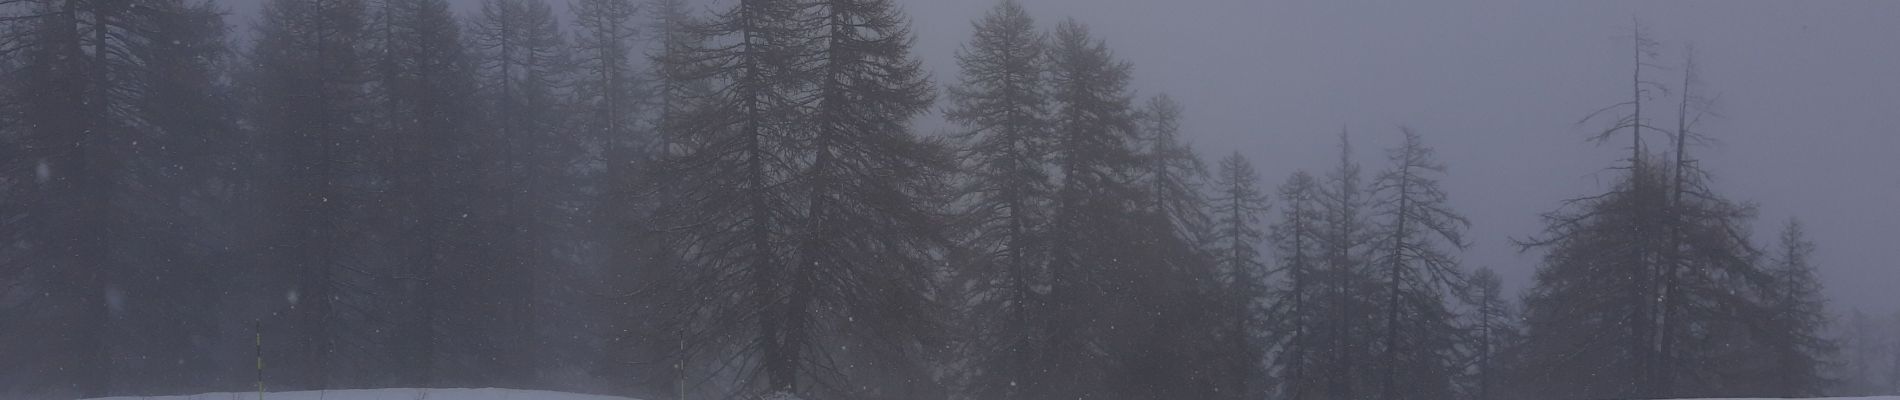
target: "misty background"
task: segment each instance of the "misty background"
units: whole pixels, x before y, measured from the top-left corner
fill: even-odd
[[[1429,2],[1340,1],[1120,0],[1024,0],[1022,5],[1047,23],[1070,17],[1086,22],[1125,60],[1135,64],[1133,86],[1140,94],[1168,93],[1184,107],[1183,132],[1209,158],[1240,150],[1267,176],[1329,164],[1339,130],[1350,130],[1365,149],[1386,148],[1397,142],[1397,125],[1411,126],[1432,140],[1453,171],[1445,184],[1472,223],[1466,265],[1494,267],[1513,291],[1526,285],[1538,257],[1520,253],[1508,240],[1538,232],[1537,214],[1605,185],[1604,164],[1624,154],[1620,146],[1587,143],[1601,124],[1576,124],[1586,113],[1628,97],[1627,42],[1634,17],[1665,42],[1663,59],[1674,59],[1687,44],[1695,46],[1709,90],[1718,93],[1720,118],[1708,120],[1706,130],[1721,142],[1700,156],[1732,197],[1761,204],[1758,237],[1766,238],[1787,217],[1801,217],[1822,249],[1815,260],[1831,297],[1843,308],[1863,308],[1876,316],[1900,310],[1892,289],[1900,286],[1900,214],[1887,209],[1900,201],[1900,170],[1892,156],[1900,147],[1900,13],[1900,3],[1879,0],[1806,2],[1729,0],[1544,2],[1450,0]],[[995,4],[985,0],[898,0],[913,22],[917,54],[940,86],[955,78],[953,52],[969,38],[972,21]],[[236,21],[253,21],[260,0],[230,0]],[[947,130],[935,113],[919,120],[920,133]],[[478,0],[451,0],[465,13],[477,8]],[[569,1],[549,1],[565,19]],[[712,9],[731,5],[721,0],[700,2]],[[1367,150],[1359,155],[1369,161],[1379,156]]]
[[[149,17],[190,0],[0,0],[0,10],[60,9],[78,16],[120,12],[121,36],[61,36],[90,26],[57,13],[0,21],[0,68],[10,73],[0,90],[0,227],[15,243],[0,249],[0,348],[35,366],[0,369],[0,396],[28,393],[95,395],[244,389],[253,380],[302,389],[389,385],[529,387],[656,398],[795,394],[815,398],[1059,398],[1098,394],[1131,398],[1461,398],[1867,394],[1900,392],[1900,161],[1900,3],[1732,1],[1509,2],[914,0],[814,2],[687,0],[681,15],[646,9],[665,1],[549,0],[570,54],[526,62],[519,94],[500,47],[430,53],[513,31],[476,22],[483,0],[446,0],[453,22],[429,0],[370,0],[363,23],[388,30],[330,44],[317,14],[351,1],[279,0],[278,25],[262,25],[263,0],[215,0],[231,30],[221,54],[206,19]],[[985,179],[1029,183],[1040,173],[977,174],[984,135],[953,116],[970,78],[958,65],[981,21],[1019,4],[1051,45],[1036,72],[1106,93],[1105,102],[1054,92],[1044,129],[1013,121],[997,125],[1047,134],[1053,158],[1029,163],[1065,178],[1026,207],[1034,233],[998,241],[983,212]],[[1695,126],[1715,144],[1691,148],[1692,166],[1714,177],[1650,186],[1622,131],[1600,145],[1586,140],[1610,125],[1588,113],[1630,99],[1633,29],[1660,43],[1642,74],[1665,88],[1646,99],[1648,123],[1671,128],[1690,45],[1712,117]],[[844,10],[908,23],[908,54],[858,59],[817,38],[826,19],[796,20],[799,12]],[[793,69],[842,61],[872,64],[916,58],[931,92],[901,90],[908,75],[857,77],[867,92],[833,97],[835,75],[794,73],[774,82],[719,60],[745,60]],[[625,77],[605,78],[613,46],[583,35],[582,7],[634,6]],[[1299,171],[1321,179],[1303,191],[1328,218],[1364,211],[1364,233],[1344,222],[1302,230],[1287,201]],[[764,44],[728,47],[747,24],[665,25],[649,17],[731,18],[739,8],[791,29],[758,34]],[[1416,201],[1377,176],[1399,169],[1440,182],[1448,202]],[[1442,207],[1446,230],[1410,232],[1383,213],[1406,207]],[[1244,183],[1265,194],[1252,223],[1226,224],[1217,197],[1239,198]],[[1341,133],[1350,134],[1363,181],[1338,180]],[[88,39],[123,46],[124,63],[90,66]],[[1307,282],[1302,241],[1310,233],[1326,253]],[[728,83],[795,106],[758,111]],[[1211,174],[1184,173],[1185,190],[1169,191],[1168,170],[1197,161]],[[1643,137],[1663,162],[1673,148],[1660,128]],[[735,153],[778,162],[742,176]],[[1539,215],[1608,214],[1568,228]],[[87,141],[117,128],[149,142]],[[657,48],[659,28],[671,28],[678,48]],[[1625,267],[1670,281],[1620,280]],[[251,377],[253,357],[271,357],[273,369]],[[1057,114],[1056,108],[1099,113],[1099,122]],[[1401,166],[1387,153],[1436,154]],[[1016,251],[1023,236],[1029,259],[988,259]],[[1074,181],[1093,167],[1114,178]],[[1125,82],[1114,77],[1116,61],[1133,66]],[[751,151],[720,147],[750,136]],[[826,165],[835,139],[844,162]],[[769,199],[740,212],[736,199]],[[1333,201],[1363,188],[1367,199]]]

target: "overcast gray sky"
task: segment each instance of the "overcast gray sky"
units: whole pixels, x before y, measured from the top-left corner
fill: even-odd
[[[1639,18],[1664,45],[1663,63],[1680,64],[1683,45],[1696,46],[1706,89],[1720,95],[1722,118],[1703,125],[1721,144],[1693,150],[1718,176],[1717,188],[1735,198],[1760,204],[1757,239],[1763,243],[1791,215],[1803,219],[1819,246],[1818,262],[1825,283],[1840,305],[1884,313],[1900,310],[1900,129],[1900,1],[1515,1],[1021,0],[1046,28],[1070,16],[1087,23],[1125,60],[1133,63],[1141,96],[1166,92],[1186,106],[1184,129],[1210,159],[1237,150],[1250,157],[1273,186],[1295,169],[1323,170],[1332,164],[1336,132],[1349,128],[1369,169],[1383,166],[1383,148],[1396,142],[1400,123],[1418,129],[1452,169],[1446,180],[1454,204],[1474,222],[1467,265],[1496,267],[1513,287],[1524,287],[1539,257],[1518,253],[1508,240],[1539,232],[1538,216],[1567,198],[1600,192],[1609,175],[1601,171],[1623,153],[1619,146],[1592,146],[1583,139],[1601,125],[1575,125],[1585,113],[1629,98],[1631,17]],[[970,22],[995,4],[995,0],[899,0],[912,15],[919,54],[944,85],[956,78],[952,54],[971,33]],[[248,22],[262,0],[226,0]],[[1659,125],[1674,126],[1673,113],[1657,107]],[[1655,72],[1674,86],[1680,69]],[[468,12],[477,0],[452,0]],[[549,0],[563,10],[568,0]],[[735,0],[712,0],[717,8]]]

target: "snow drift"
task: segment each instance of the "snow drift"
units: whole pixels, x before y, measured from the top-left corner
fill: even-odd
[[[543,391],[489,388],[475,389],[439,389],[392,388],[388,389],[369,389],[275,392],[267,392],[262,397],[267,400],[638,400],[622,397]],[[258,392],[226,392],[173,396],[128,396],[99,398],[91,400],[252,400],[260,398]]]

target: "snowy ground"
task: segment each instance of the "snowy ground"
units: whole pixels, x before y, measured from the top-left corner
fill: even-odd
[[[558,392],[488,388],[484,389],[416,389],[401,388],[393,389],[337,390],[321,391],[273,392],[265,394],[264,399],[269,400],[637,400],[622,397],[591,395]],[[258,392],[237,392],[233,393],[211,393],[195,395],[149,397],[131,396],[102,398],[92,400],[245,400],[258,398]],[[1817,398],[1809,400],[1900,400],[1900,396]],[[1768,399],[1700,399],[1705,400],[1772,400]]]
[[[317,391],[275,392],[265,393],[263,398],[267,400],[636,400],[622,397],[578,394],[559,392],[487,388],[481,389],[419,389],[400,388],[392,389],[335,390]],[[235,392],[231,393],[211,393],[195,395],[149,397],[139,396],[109,397],[93,400],[252,400],[260,398],[258,392]]]
[[[1872,397],[1841,397],[1819,398],[1810,398],[1806,400],[1900,400],[1900,396],[1874,396]],[[1789,400],[1787,399],[1749,398],[1738,398],[1726,399],[1682,399],[1685,400]]]

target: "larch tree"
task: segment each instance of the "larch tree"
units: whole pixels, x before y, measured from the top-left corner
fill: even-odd
[[[104,396],[114,386],[111,353],[109,291],[123,272],[115,262],[110,241],[127,228],[123,214],[113,207],[124,196],[122,160],[136,137],[136,120],[128,117],[134,88],[128,86],[140,61],[133,59],[128,48],[141,38],[128,32],[140,19],[119,2],[90,2],[74,0],[37,0],[4,2],[11,13],[6,21],[5,51],[8,59],[18,59],[17,69],[8,71],[18,117],[8,133],[11,170],[22,174],[13,189],[21,192],[6,218],[30,247],[15,246],[12,250],[33,249],[20,257],[36,264],[23,271],[45,298],[33,307],[36,321],[50,333],[38,347],[18,350],[28,357],[56,366],[44,381],[70,389],[64,393],[81,397]]]
[[[1324,248],[1320,246],[1326,217],[1321,202],[1320,183],[1310,174],[1300,171],[1292,174],[1276,191],[1281,203],[1279,215],[1269,229],[1269,239],[1273,246],[1278,283],[1271,288],[1268,317],[1270,321],[1269,342],[1274,344],[1273,372],[1281,397],[1292,399],[1309,399],[1324,398],[1326,380],[1323,368],[1331,355],[1322,352],[1326,343],[1319,323],[1326,316],[1318,311],[1326,309],[1321,303],[1331,299],[1324,290],[1322,269],[1327,265]]]
[[[1349,134],[1341,130],[1338,165],[1326,175],[1318,193],[1323,217],[1318,236],[1321,251],[1317,282],[1324,298],[1322,315],[1318,322],[1326,339],[1317,353],[1327,355],[1321,366],[1326,395],[1335,398],[1358,398],[1376,387],[1375,375],[1364,366],[1362,358],[1371,352],[1371,346],[1376,342],[1373,323],[1379,304],[1370,294],[1377,288],[1367,264],[1369,247],[1374,239],[1368,215],[1369,200],[1361,165],[1355,161]]]
[[[402,380],[410,385],[437,386],[454,351],[486,347],[476,336],[457,333],[481,331],[475,321],[450,319],[481,314],[448,310],[464,304],[455,299],[476,297],[481,291],[479,277],[493,275],[495,264],[475,269],[476,260],[494,259],[488,255],[476,255],[476,242],[493,240],[492,232],[480,232],[495,215],[477,212],[472,199],[493,197],[477,185],[481,177],[474,161],[483,146],[495,146],[469,134],[474,92],[472,70],[461,36],[462,26],[452,15],[445,0],[379,0],[373,10],[369,45],[378,52],[371,86],[377,124],[378,170],[383,172],[388,186],[380,189],[381,201],[397,205],[387,217],[402,248],[394,267],[385,272],[399,281],[395,288],[405,306],[391,340],[397,361],[409,374]]]
[[[0,146],[7,147],[0,219],[11,244],[0,259],[10,259],[8,289],[40,291],[32,305],[0,305],[19,308],[20,322],[7,324],[31,330],[0,329],[0,335],[19,339],[0,345],[0,350],[20,354],[22,362],[49,366],[22,386],[48,389],[48,395],[98,396],[132,387],[191,384],[177,377],[174,367],[120,357],[125,354],[178,354],[170,362],[208,364],[180,343],[195,335],[216,336],[203,317],[152,312],[167,305],[213,308],[218,300],[205,292],[154,284],[155,280],[206,278],[221,250],[208,232],[192,230],[200,220],[230,222],[196,207],[201,202],[223,203],[225,191],[196,191],[223,172],[215,157],[196,157],[215,148],[232,133],[229,116],[220,110],[223,21],[207,7],[167,0],[118,1],[0,0],[0,58],[5,58],[0,102],[9,114],[0,125]],[[204,112],[197,115],[174,114],[186,110]]]
[[[673,130],[665,135],[688,147],[665,155],[652,175],[670,192],[654,214],[654,226],[673,253],[674,283],[667,292],[698,300],[673,312],[687,358],[718,360],[713,364],[738,371],[737,382],[724,386],[748,395],[771,391],[795,391],[802,361],[786,346],[788,291],[795,254],[791,251],[800,212],[791,177],[801,172],[798,157],[790,152],[799,140],[797,126],[812,105],[809,67],[800,56],[816,51],[810,38],[812,20],[803,5],[783,0],[745,0],[712,15],[696,29],[701,47],[690,49],[694,75],[683,79],[704,79],[712,88],[691,101],[693,120],[666,124]]]
[[[583,157],[590,173],[589,194],[595,197],[590,217],[608,235],[627,231],[640,224],[642,214],[652,207],[639,202],[636,178],[651,151],[650,129],[644,125],[648,98],[648,83],[634,65],[639,55],[635,49],[640,33],[641,9],[637,0],[581,0],[573,5],[574,21],[573,59],[576,67],[573,88],[576,127],[588,143],[584,148],[590,153]],[[603,256],[609,264],[630,268],[642,263],[635,247],[613,243]]]
[[[1133,317],[1113,323],[1123,333],[1117,344],[1119,363],[1125,366],[1113,382],[1139,389],[1123,392],[1135,396],[1188,396],[1204,398],[1241,395],[1228,374],[1245,373],[1218,368],[1213,360],[1235,355],[1214,344],[1229,343],[1228,332],[1212,329],[1180,330],[1183,326],[1205,327],[1224,326],[1228,315],[1216,311],[1227,304],[1222,295],[1222,280],[1209,245],[1211,223],[1205,189],[1209,174],[1204,162],[1181,136],[1181,106],[1164,93],[1150,98],[1136,113],[1139,166],[1135,172],[1139,214],[1129,216],[1136,235],[1130,243],[1141,247],[1129,264],[1138,266],[1110,279],[1125,283],[1115,296],[1134,300],[1117,311]]]
[[[348,238],[359,235],[371,190],[362,182],[375,179],[366,166],[375,160],[370,156],[370,100],[367,88],[372,72],[362,46],[367,40],[365,4],[359,0],[275,0],[266,4],[251,57],[250,81],[253,110],[250,117],[272,154],[277,167],[268,200],[276,211],[273,221],[282,228],[271,244],[277,265],[289,270],[290,335],[296,343],[288,364],[296,373],[294,388],[322,389],[334,385],[330,372],[347,344],[341,341],[362,317],[345,313],[360,306],[354,289],[366,267]]]
[[[971,294],[974,343],[970,347],[974,358],[968,391],[973,396],[1004,399],[1040,398],[1053,395],[1048,389],[1050,354],[1039,322],[1048,316],[1045,300],[1037,288],[1046,285],[1047,235],[1052,192],[1049,151],[1051,145],[1048,90],[1045,83],[1045,41],[1031,16],[1014,0],[1004,0],[974,23],[974,35],[956,54],[960,74],[958,84],[950,87],[945,117],[961,129],[952,137],[960,143],[963,174],[959,231],[966,232],[960,242],[972,254],[958,271]]]
[[[1271,297],[1268,285],[1269,261],[1260,247],[1267,244],[1268,233],[1261,221],[1269,211],[1270,193],[1259,187],[1260,177],[1246,157],[1236,152],[1219,161],[1211,189],[1214,193],[1209,200],[1213,222],[1210,239],[1221,282],[1218,297],[1223,301],[1217,307],[1226,326],[1220,328],[1224,342],[1212,347],[1220,350],[1224,374],[1221,393],[1234,397],[1257,397],[1267,392],[1266,343],[1272,323],[1266,308]]]
[[[513,369],[498,372],[504,381],[533,384],[542,361],[541,315],[552,311],[539,305],[553,278],[550,270],[570,268],[577,264],[562,256],[560,240],[575,236],[577,216],[559,204],[579,198],[568,160],[578,154],[581,143],[567,134],[566,101],[570,68],[569,48],[554,12],[546,2],[538,0],[487,0],[467,26],[479,117],[475,118],[485,129],[471,129],[489,147],[482,152],[495,167],[486,173],[481,185],[498,194],[484,205],[498,214],[493,222],[501,226],[494,234],[506,249],[495,257],[498,278],[496,291],[503,294],[492,304],[502,322],[493,337],[505,337],[507,342],[533,344],[515,347],[501,356]]]
[[[1838,350],[1837,344],[1823,332],[1830,322],[1825,299],[1812,261],[1816,247],[1807,237],[1804,226],[1799,220],[1790,219],[1779,233],[1771,266],[1765,268],[1772,282],[1764,294],[1764,303],[1768,316],[1762,342],[1773,358],[1767,378],[1771,383],[1766,394],[1791,397],[1823,395],[1834,383],[1822,368],[1835,357]]]
[[[225,291],[212,289],[244,284],[241,276],[228,271],[255,263],[245,232],[260,207],[248,199],[254,186],[244,169],[254,156],[244,150],[249,142],[239,131],[237,107],[228,78],[233,57],[227,46],[229,28],[218,6],[211,2],[166,0],[143,3],[138,10],[144,19],[137,30],[144,38],[127,47],[131,55],[141,66],[131,77],[137,90],[130,106],[140,123],[128,132],[130,151],[120,160],[122,193],[131,194],[114,203],[128,220],[112,245],[114,255],[132,279],[118,280],[117,326],[108,332],[118,341],[116,383],[121,391],[182,392],[229,382],[220,374],[235,374],[238,368],[227,361],[231,346],[223,323],[242,313]]]
[[[796,248],[784,283],[783,346],[796,370],[774,389],[827,398],[934,397],[929,353],[942,344],[943,312],[935,301],[936,257],[947,244],[941,230],[940,197],[948,191],[944,179],[952,164],[944,146],[911,132],[910,121],[928,110],[934,99],[934,87],[910,49],[913,38],[906,18],[891,0],[830,0],[816,3],[816,59],[811,60],[814,103],[802,122],[804,146],[791,149],[806,161],[790,186],[804,196],[794,241]]]
[[[1389,168],[1378,175],[1371,186],[1375,199],[1370,206],[1377,221],[1372,257],[1369,261],[1380,281],[1382,338],[1379,347],[1382,399],[1423,398],[1450,399],[1454,394],[1451,386],[1456,362],[1455,346],[1456,322],[1449,301],[1462,298],[1467,283],[1455,255],[1446,251],[1466,248],[1464,233],[1470,222],[1448,206],[1449,196],[1442,188],[1438,177],[1447,170],[1416,131],[1401,127],[1402,145],[1388,151]]]
[[[1058,25],[1049,50],[1053,141],[1050,149],[1057,174],[1050,228],[1049,288],[1047,292],[1050,317],[1045,319],[1052,360],[1047,367],[1066,376],[1045,383],[1055,393],[1085,397],[1103,394],[1118,373],[1116,357],[1125,354],[1115,347],[1115,321],[1134,322],[1146,316],[1134,307],[1135,277],[1143,272],[1135,262],[1148,246],[1129,246],[1139,240],[1138,225],[1125,216],[1139,214],[1145,192],[1135,181],[1144,161],[1135,148],[1139,132],[1127,89],[1131,65],[1115,59],[1105,44],[1080,23],[1070,19]]]
[[[1514,347],[1519,337],[1515,322],[1516,314],[1503,290],[1501,278],[1491,268],[1478,268],[1469,275],[1470,308],[1466,317],[1463,350],[1466,355],[1461,373],[1461,395],[1478,400],[1487,400],[1500,397],[1505,382],[1501,370],[1510,364],[1500,355]]]

